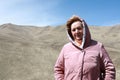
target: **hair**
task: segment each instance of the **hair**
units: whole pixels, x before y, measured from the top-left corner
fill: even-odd
[[[67,22],[66,26],[68,31],[68,33],[71,37],[73,39],[74,41],[74,39],[71,32],[71,27],[72,23],[76,22],[77,21],[83,22],[81,21],[83,20],[79,17],[75,15],[73,15]]]
[[[66,27],[67,25],[67,29],[70,29],[72,24],[73,23],[77,21],[83,22],[81,21],[83,20],[79,17],[75,15],[73,15],[67,22]]]

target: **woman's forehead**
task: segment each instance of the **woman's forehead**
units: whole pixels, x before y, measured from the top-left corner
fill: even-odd
[[[77,21],[73,23],[72,22],[71,27],[79,27],[77,26],[82,27],[82,23],[79,21]]]

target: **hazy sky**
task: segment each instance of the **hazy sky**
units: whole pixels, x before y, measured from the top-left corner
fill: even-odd
[[[3,24],[7,23],[11,23],[21,25],[32,25],[39,26],[54,25],[58,25],[65,24],[66,22],[69,18],[70,17],[75,14],[80,16],[84,19],[85,19],[88,25],[96,25],[100,26],[107,25],[111,25],[120,24],[120,0],[0,0],[0,25]]]

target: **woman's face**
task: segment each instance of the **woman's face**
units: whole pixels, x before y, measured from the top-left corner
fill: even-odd
[[[75,21],[77,22],[72,23],[71,28],[71,32],[73,37],[75,41],[79,41],[82,40],[83,34],[83,27],[81,22],[79,21]]]

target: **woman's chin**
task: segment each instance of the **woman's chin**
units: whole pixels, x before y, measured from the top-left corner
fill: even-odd
[[[81,41],[83,39],[81,38],[76,38],[77,41]]]

